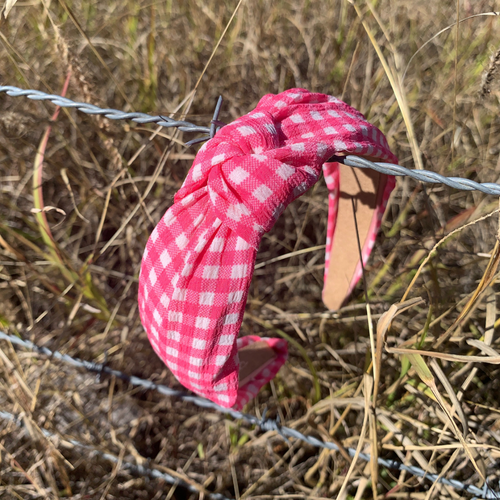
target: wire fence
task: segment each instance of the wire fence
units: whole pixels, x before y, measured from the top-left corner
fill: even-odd
[[[132,112],[126,112],[110,108],[101,108],[91,104],[74,101],[68,98],[31,89],[22,89],[12,86],[0,86],[0,92],[13,97],[25,97],[37,101],[47,100],[58,106],[65,108],[73,108],[90,115],[101,115],[113,120],[130,120],[141,124],[152,123],[169,128],[177,128],[181,131],[193,133],[205,133],[206,135],[187,142],[185,145],[189,146],[211,139],[224,124],[218,120],[223,98],[218,100],[210,127],[199,126],[187,121],[174,119],[160,115],[152,116],[144,113]],[[500,184],[494,183],[479,183],[473,180],[456,177],[446,177],[434,172],[426,170],[414,170],[393,164],[378,162],[372,162],[366,159],[353,155],[335,156],[330,160],[339,162],[352,167],[361,168],[369,168],[388,175],[401,176],[408,176],[421,182],[436,184],[441,183],[458,190],[469,191],[479,191],[486,194],[500,196]]]
[[[305,435],[296,430],[282,425],[276,420],[257,417],[228,408],[224,408],[206,399],[134,376],[131,376],[98,363],[77,359],[65,354],[38,346],[29,341],[0,331],[0,339],[6,340],[12,343],[94,373],[116,377],[133,385],[149,390],[154,390],[165,396],[178,398],[202,408],[219,412],[259,427],[262,431],[275,431],[285,439],[294,438],[316,447],[339,452],[339,447],[335,443],[322,441],[311,435]],[[144,113],[126,112],[110,108],[101,108],[91,104],[73,101],[68,98],[35,90],[25,90],[12,86],[0,86],[0,91],[12,97],[26,97],[33,100],[47,100],[60,107],[73,108],[90,115],[101,115],[114,120],[129,120],[141,124],[152,123],[169,128],[178,128],[181,132],[202,133],[206,135],[187,142],[188,146],[211,139],[223,124],[218,119],[223,99],[218,100],[210,127],[199,126],[184,120],[175,120],[161,115],[153,116]],[[337,161],[356,168],[369,168],[385,174],[399,176],[408,176],[418,181],[435,184],[441,183],[458,190],[469,191],[477,190],[490,195],[500,196],[500,184],[492,183],[480,183],[467,179],[452,177],[446,177],[431,171],[410,169],[397,165],[379,162],[375,163],[354,155],[332,157],[331,161]],[[418,467],[378,457],[379,466],[400,471],[454,488],[484,499],[500,499],[500,484],[498,493],[487,483],[481,488],[453,479],[448,479],[436,474],[429,473]],[[122,466],[140,474],[147,474],[152,477],[160,478],[171,484],[181,484],[192,492],[200,492],[197,488],[165,473],[142,465],[123,463]],[[112,462],[118,462],[118,458],[72,439],[71,444],[85,449],[89,449]],[[0,410],[0,418],[22,426],[22,418]],[[212,493],[208,495],[215,500],[229,500],[221,494]],[[345,448],[350,457],[354,457],[357,451],[353,448]],[[360,453],[359,458],[370,462],[370,454]],[[44,429],[44,434],[50,438],[55,437]]]
[[[102,115],[109,119],[116,120],[129,120],[141,124],[154,123],[163,127],[170,128],[178,128],[181,132],[204,133],[207,135],[189,142],[186,145],[190,145],[207,140],[214,136],[217,130],[216,124],[212,123],[210,127],[199,126],[187,121],[174,119],[160,115],[152,116],[144,113],[134,112],[126,112],[110,108],[103,109],[89,103],[77,102],[65,97],[54,94],[48,94],[41,91],[30,89],[23,89],[13,86],[0,86],[0,93],[5,93],[12,97],[26,97],[32,100],[47,100],[58,106],[65,108],[73,108],[90,115]],[[219,97],[212,122],[217,122],[218,115],[222,104],[222,99]]]
[[[331,159],[349,166],[359,168],[369,168],[384,174],[396,176],[408,176],[418,181],[433,184],[444,184],[455,189],[465,191],[479,191],[486,194],[500,196],[500,184],[494,183],[479,183],[473,180],[456,177],[447,177],[431,171],[425,170],[414,170],[393,164],[378,162],[374,163],[364,158],[353,155],[348,155],[344,157],[335,156]]]
[[[257,426],[263,431],[275,431],[286,440],[293,437],[315,447],[339,452],[340,447],[332,442],[325,442],[313,436],[304,434],[294,429],[281,425],[278,420],[261,418],[228,408],[222,407],[206,399],[134,376],[130,376],[120,371],[112,369],[102,364],[81,360],[59,352],[51,350],[43,346],[38,346],[30,341],[0,331],[0,339],[9,341],[14,344],[67,363],[76,367],[80,367],[100,375],[104,374],[116,377],[129,383],[134,386],[142,387],[147,390],[154,390],[166,396],[175,397],[205,409],[210,409]],[[437,482],[455,489],[467,492],[479,498],[490,499],[500,499],[500,483],[498,492],[492,489],[487,482],[482,489],[454,479],[448,479],[436,474],[430,473],[416,466],[404,464],[398,461],[378,457],[379,466],[394,470],[405,471],[413,476],[426,479],[432,482]],[[371,460],[370,454],[360,453],[359,458],[368,462]],[[344,448],[350,457],[354,457],[357,451],[353,448]]]

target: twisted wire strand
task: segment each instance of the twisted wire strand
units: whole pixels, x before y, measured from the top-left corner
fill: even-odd
[[[333,156],[329,161],[335,161],[352,167],[361,168],[369,168],[384,174],[396,176],[408,176],[418,181],[435,184],[441,183],[458,190],[467,191],[480,191],[486,194],[500,196],[500,184],[492,183],[479,183],[472,180],[456,177],[447,177],[431,171],[425,170],[413,170],[394,164],[379,162],[373,162],[361,157],[353,155],[344,156]]]
[[[110,108],[103,109],[91,104],[74,101],[68,98],[31,89],[23,89],[13,86],[0,86],[0,93],[3,92],[10,96],[16,97],[23,96],[33,100],[48,100],[59,107],[73,108],[90,115],[103,115],[107,118],[115,120],[130,120],[140,124],[155,123],[164,127],[175,127],[184,132],[201,133],[206,135],[187,142],[186,146],[190,146],[213,138],[216,133],[220,128],[218,118],[222,102],[222,97],[218,100],[210,127],[199,126],[184,120],[177,120],[163,116],[152,116],[144,113],[134,112],[125,112]],[[398,176],[408,176],[418,181],[435,184],[441,183],[458,190],[469,191],[477,190],[486,194],[500,196],[500,184],[492,183],[480,183],[467,179],[456,177],[446,177],[434,172],[425,170],[412,170],[398,165],[380,162],[373,162],[354,155],[334,156],[329,160],[339,162],[352,167],[372,169],[384,174]]]
[[[65,362],[76,367],[82,367],[91,372],[115,376],[135,386],[139,386],[149,390],[155,390],[161,394],[171,397],[176,397],[184,401],[190,402],[201,408],[214,410],[259,427],[264,431],[274,431],[281,435],[284,439],[293,438],[300,440],[315,447],[339,451],[339,447],[335,443],[322,441],[310,435],[306,435],[294,429],[283,426],[276,420],[265,418],[265,413],[262,419],[228,408],[222,407],[204,398],[196,396],[147,380],[135,376],[131,376],[98,363],[78,359],[47,348],[38,346],[27,340],[23,340],[18,337],[0,331],[0,339],[6,340],[14,344]],[[500,492],[494,491],[487,482],[482,489],[473,485],[469,485],[454,479],[447,479],[436,474],[429,473],[418,467],[404,464],[395,460],[386,459],[378,457],[378,465],[391,469],[408,472],[414,476],[427,479],[432,482],[437,482],[471,494],[478,498],[491,499],[500,499]],[[371,459],[369,454],[360,453],[359,457],[367,462]],[[356,450],[352,448],[345,448],[350,456],[354,457]]]
[[[3,92],[10,96],[16,97],[23,96],[33,100],[48,100],[58,106],[68,108],[75,108],[84,113],[91,115],[103,115],[107,118],[114,120],[130,120],[140,124],[155,123],[167,128],[174,127],[184,132],[203,133],[208,134],[207,138],[212,137],[210,128],[196,125],[184,120],[177,120],[163,116],[152,116],[144,113],[134,112],[125,112],[110,108],[103,109],[91,104],[74,101],[68,98],[53,94],[48,94],[41,91],[29,89],[24,90],[13,86],[0,86],[0,93]]]
[[[125,461],[121,461],[121,467],[130,471],[138,475],[147,475],[155,479],[160,479],[172,485],[180,485],[193,493],[201,493],[201,491],[190,484],[178,478],[175,478],[167,473],[139,464],[135,464]],[[102,457],[104,459],[113,463],[119,463],[118,457],[102,451],[73,439],[64,438],[64,440],[73,446],[87,450]],[[14,415],[8,412],[0,410],[0,418],[6,421],[13,423],[20,428],[26,428],[21,415]],[[53,441],[60,441],[60,437],[43,428],[40,429],[44,436]],[[232,500],[218,493],[205,492],[212,500]]]

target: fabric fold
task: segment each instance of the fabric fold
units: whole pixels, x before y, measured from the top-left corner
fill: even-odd
[[[185,387],[225,407],[239,408],[255,395],[262,386],[274,377],[286,358],[286,344],[280,339],[265,339],[276,352],[275,363],[256,375],[253,381],[240,389],[238,378],[239,366],[238,349],[254,338],[237,340],[255,264],[256,254],[263,234],[269,231],[288,204],[306,191],[318,180],[324,163],[335,154],[347,152],[396,162],[383,135],[358,112],[334,97],[301,89],[292,89],[280,94],[264,96],[253,111],[224,127],[200,149],[183,185],[174,198],[174,202],[151,234],[144,253],[139,282],[139,309],[142,322],[154,350]]]

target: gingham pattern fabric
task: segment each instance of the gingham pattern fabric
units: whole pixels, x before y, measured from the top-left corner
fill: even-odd
[[[277,95],[266,95],[260,101],[255,110],[224,127],[200,149],[182,187],[176,195],[173,204],[152,232],[144,253],[139,283],[139,308],[142,322],[154,350],[185,387],[225,407],[241,408],[267,382],[272,379],[286,359],[286,343],[277,339],[267,339],[268,344],[277,352],[276,361],[254,377],[253,381],[240,388],[238,381],[239,362],[237,351],[246,342],[238,337],[258,249],[263,233],[269,231],[288,204],[307,190],[317,181],[324,163],[336,153],[349,152],[395,162],[396,158],[391,153],[381,132],[366,121],[360,113],[334,97],[301,89],[292,89]]]

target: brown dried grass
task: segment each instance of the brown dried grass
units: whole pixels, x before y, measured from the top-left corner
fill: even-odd
[[[415,143],[422,153],[424,168],[492,183],[500,179],[499,93],[494,84],[498,17],[477,17],[459,24],[458,45],[451,29],[432,40],[411,62],[404,81],[399,80],[410,57],[439,30],[456,22],[455,3],[384,0],[370,7],[359,4],[359,16],[348,1],[243,1],[217,51],[213,52],[237,2],[203,1],[60,3],[18,3],[0,25],[2,83],[57,93],[71,69],[69,97],[103,106],[164,114],[180,112],[212,54],[189,110],[188,120],[207,125],[218,94],[226,99],[221,119],[228,122],[249,111],[263,94],[297,86],[342,96],[382,130],[403,165],[414,168]],[[154,129],[66,111],[52,125],[43,172],[43,202],[67,213],[45,212],[59,255],[72,271],[91,278],[91,296],[57,266],[36,225],[31,177],[36,150],[54,108],[51,104],[0,96],[0,323],[5,330],[84,359],[107,362],[113,368],[178,387],[172,375],[153,354],[139,320],[136,303],[137,277],[142,251],[154,224],[168,208],[190,165],[180,134],[173,142],[170,130],[153,136]],[[345,453],[323,452],[300,443],[288,443],[191,405],[132,388],[117,380],[95,381],[95,376],[2,343],[0,347],[0,409],[25,416],[28,431],[0,422],[0,498],[189,499],[186,491],[129,472],[85,451],[64,445],[72,438],[131,462],[145,460],[184,475],[200,488],[248,498],[337,498],[350,465]],[[325,313],[321,301],[322,249],[269,263],[255,273],[242,334],[264,334],[276,327],[302,343],[318,374],[322,399],[314,405],[313,377],[300,352],[292,347],[289,363],[247,410],[260,416],[265,406],[289,426],[350,448],[358,446],[370,383],[363,374],[369,364],[370,348],[362,286],[339,314]],[[375,418],[361,448],[368,452],[377,438],[379,456],[396,458],[457,479],[479,483],[480,473],[497,484],[500,455],[500,383],[498,366],[442,359],[439,367],[458,397],[470,431],[465,438],[480,472],[471,464],[441,407],[405,359],[379,348],[382,361]],[[496,201],[477,193],[456,192],[441,186],[422,186],[401,178],[367,273],[372,315],[377,319],[402,297],[418,267],[435,244],[448,232],[497,208]],[[411,296],[424,297],[427,303],[404,312],[393,320],[387,341],[396,349],[403,343],[424,350],[454,323],[484,274],[495,242],[497,223],[493,217],[459,231],[440,245],[415,284]],[[262,242],[259,261],[324,244],[327,210],[325,185],[321,182],[292,205]],[[343,491],[356,499],[383,495],[425,498],[429,483],[380,469],[375,489],[369,482],[378,472],[357,461]],[[497,307],[485,305],[482,294],[461,326],[438,350],[450,356],[480,354],[472,342],[482,341],[498,352],[500,344],[490,326]],[[489,3],[481,1],[464,3],[460,18],[486,11]],[[456,402],[446,385],[436,383],[451,411]],[[409,110],[404,119],[393,90],[396,84]],[[46,429],[60,436],[60,443],[49,442],[38,429]],[[407,120],[411,119],[415,142],[410,148]],[[449,489],[437,486],[439,496],[452,496]],[[384,69],[374,47],[382,53],[388,65]],[[396,83],[389,84],[387,67]],[[150,193],[140,202],[152,180]],[[95,297],[106,300],[106,310]]]

